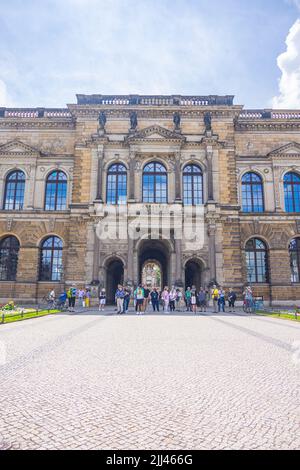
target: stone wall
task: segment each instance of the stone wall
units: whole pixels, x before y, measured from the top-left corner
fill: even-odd
[[[246,241],[252,237],[260,237],[267,244],[269,252],[270,284],[254,285],[255,294],[275,302],[286,301],[297,302],[300,297],[300,285],[291,284],[290,264],[288,250],[290,240],[299,234],[300,214],[287,214],[284,209],[283,176],[286,171],[300,171],[300,121],[296,119],[268,119],[239,117],[243,107],[231,105],[229,101],[221,99],[196,100],[199,104],[187,99],[181,102],[173,98],[157,105],[146,99],[129,105],[114,104],[110,100],[71,105],[65,110],[45,112],[41,118],[17,111],[7,114],[0,108],[0,203],[2,208],[6,176],[11,169],[22,169],[27,177],[23,211],[0,211],[0,240],[7,235],[14,235],[21,241],[16,282],[0,281],[0,297],[3,301],[12,297],[29,302],[42,297],[54,286],[57,292],[72,283],[83,286],[95,281],[105,285],[109,260],[118,259],[124,264],[124,279],[138,280],[139,251],[136,243],[111,239],[105,242],[95,239],[94,230],[106,211],[106,179],[109,166],[115,162],[122,162],[127,168],[127,190],[130,208],[142,201],[142,175],[144,165],[153,160],[162,162],[166,167],[168,179],[168,203],[182,206],[182,171],[187,163],[199,164],[203,172],[204,203],[203,228],[205,235],[204,245],[201,249],[187,244],[163,241],[172,247],[165,249],[170,283],[180,279],[184,283],[186,262],[195,260],[203,272],[202,278],[206,285],[215,279],[227,288],[232,286],[241,294],[247,281],[244,250]],[[61,283],[47,283],[38,281],[40,243],[46,236],[57,235],[63,240],[63,278]],[[257,171],[263,178],[266,213],[262,214],[243,214],[240,210],[241,200],[240,181],[246,171]],[[44,212],[45,180],[53,169],[61,169],[66,173],[68,181],[68,207],[65,212]],[[137,113],[137,128],[130,130],[130,116],[133,110]],[[106,113],[105,129],[99,126],[98,118],[100,110]],[[213,121],[211,130],[206,128],[203,117],[209,112]],[[176,127],[173,121],[175,111],[181,115],[180,125]],[[169,222],[166,214],[164,221]]]

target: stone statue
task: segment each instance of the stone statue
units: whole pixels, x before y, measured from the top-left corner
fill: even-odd
[[[179,130],[180,129],[180,125],[181,119],[180,114],[177,112],[176,112],[173,117],[173,122],[175,126],[175,130]]]
[[[212,127],[211,126],[211,114],[209,113],[205,113],[204,118],[205,130],[207,131],[211,131]]]
[[[137,117],[137,113],[135,111],[130,114],[130,120],[131,130],[135,130],[137,127],[137,122],[138,124]]]
[[[106,117],[105,113],[102,111],[99,113],[98,120],[100,128],[100,129],[104,129],[105,128],[106,120],[107,120]]]

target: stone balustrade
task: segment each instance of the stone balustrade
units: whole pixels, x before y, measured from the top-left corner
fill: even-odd
[[[300,111],[275,110],[243,110],[239,117],[241,119],[253,120],[262,119],[275,119],[279,120],[284,119],[291,119],[295,120],[296,119],[300,119]]]
[[[6,110],[4,114],[4,117],[13,118],[37,118],[38,116],[38,111],[34,111],[24,110],[25,111],[19,110]]]
[[[213,95],[207,96],[201,96],[161,95],[116,95],[112,96],[104,95],[87,95],[77,94],[77,105],[126,105],[157,106],[232,106],[233,102],[234,96],[230,95],[222,96]]]
[[[2,107],[0,110],[0,118],[41,118],[66,118],[72,116],[68,109],[60,109],[52,108],[54,109],[38,108],[6,108]]]

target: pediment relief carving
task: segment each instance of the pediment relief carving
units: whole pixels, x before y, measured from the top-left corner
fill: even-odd
[[[4,144],[0,145],[0,156],[20,155],[33,155],[35,156],[40,155],[40,151],[37,149],[17,139],[8,142]]]
[[[139,141],[150,142],[159,142],[168,141],[185,142],[186,138],[179,133],[170,130],[162,127],[158,125],[153,125],[131,134],[125,138],[125,141],[130,143],[131,142]]]
[[[288,156],[299,155],[300,153],[300,144],[295,142],[290,142],[292,143],[287,144],[276,149],[272,151],[267,155],[271,157],[275,156],[279,156],[290,155]]]

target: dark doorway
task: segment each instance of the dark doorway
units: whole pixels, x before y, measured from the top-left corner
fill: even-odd
[[[123,284],[124,280],[124,267],[122,261],[115,259],[110,262],[107,266],[106,277],[107,282],[106,283],[106,295],[108,304],[113,304],[115,300],[115,293],[117,289],[118,284]]]
[[[169,252],[168,248],[163,241],[157,240],[145,240],[142,245],[139,251],[139,278],[138,280],[141,284],[143,277],[143,269],[148,262],[153,263],[157,262],[157,264],[160,268],[160,284],[162,288],[168,284],[169,278]]]
[[[195,286],[198,291],[201,287],[201,266],[199,262],[191,260],[186,263],[185,270],[185,288]]]

